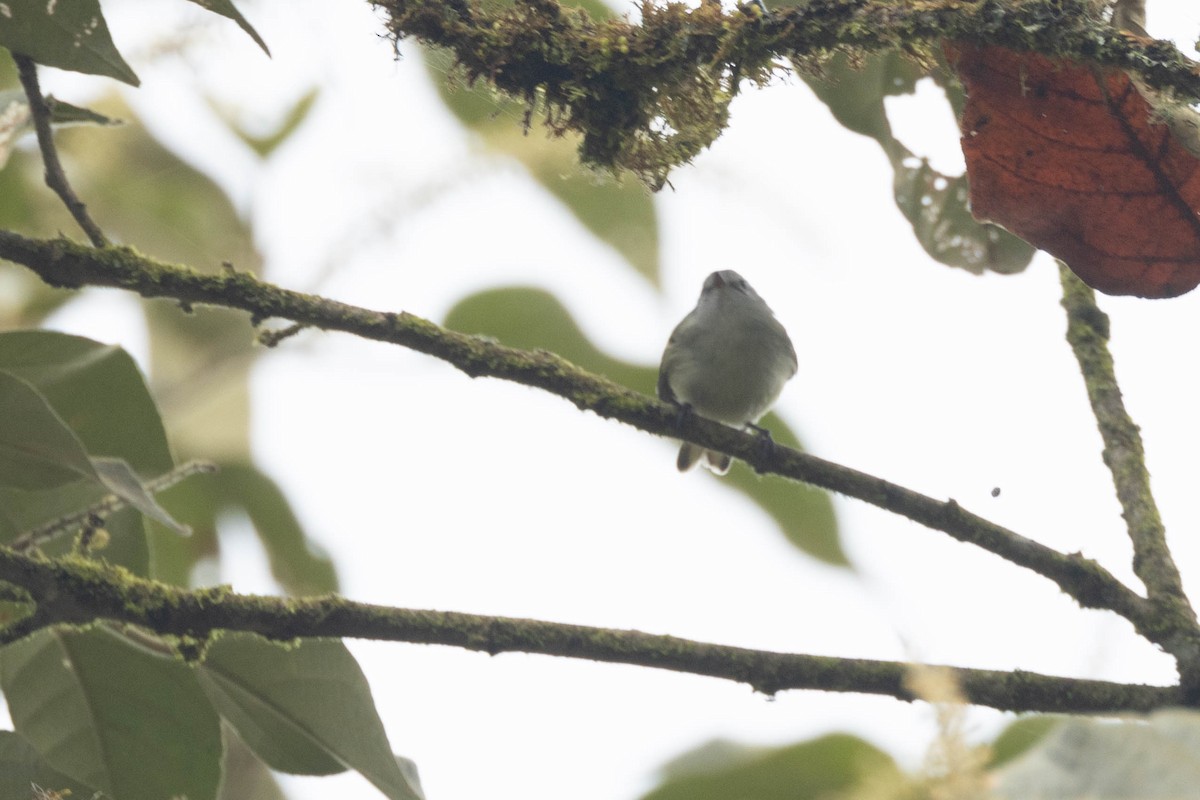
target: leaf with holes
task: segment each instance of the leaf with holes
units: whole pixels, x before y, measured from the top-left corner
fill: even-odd
[[[1140,88],[1123,72],[1086,67],[1002,48],[947,44],[946,51],[968,91],[961,122],[962,146],[967,161],[972,210],[977,218],[997,223],[1060,259],[1091,286],[1105,293],[1149,297],[1174,297],[1200,285],[1200,169],[1197,115],[1188,108],[1170,105]]]
[[[97,0],[72,0],[68,2],[48,2],[44,0],[4,0],[0,14],[4,18],[0,28],[0,45],[16,53],[24,54],[41,64],[84,73],[109,76],[135,86],[139,84],[138,78],[121,56],[112,40]]]

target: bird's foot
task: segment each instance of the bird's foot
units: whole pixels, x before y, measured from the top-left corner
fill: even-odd
[[[674,425],[677,432],[691,422],[695,415],[694,409],[690,403],[676,403],[676,416],[674,421]]]
[[[755,462],[767,461],[773,458],[777,447],[769,430],[754,423],[747,423],[746,427],[754,431],[758,435],[755,445]],[[762,474],[763,470],[756,465],[752,465],[757,473]]]

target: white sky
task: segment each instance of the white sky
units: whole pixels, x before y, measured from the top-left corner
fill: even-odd
[[[1077,370],[1066,343],[1054,267],[1042,256],[1022,276],[974,276],[933,263],[920,249],[891,200],[891,173],[876,143],[842,130],[798,80],[749,91],[735,103],[730,131],[656,198],[661,220],[663,291],[659,294],[588,233],[514,163],[485,153],[439,104],[412,45],[395,62],[364,2],[239,3],[273,49],[268,61],[232,23],[206,29],[220,57],[136,67],[145,85],[125,95],[164,140],[219,181],[254,220],[272,281],[380,309],[406,310],[438,321],[458,299],[486,287],[530,283],[553,290],[598,345],[618,357],[656,365],[668,332],[692,305],[708,272],[735,267],[753,283],[788,327],[801,365],[777,407],[814,453],[966,507],[1056,548],[1083,552],[1130,580],[1129,549]],[[1173,681],[1173,665],[1114,616],[1080,610],[1049,582],[967,545],[854,501],[834,501],[855,573],[823,567],[790,548],[760,510],[707,474],[676,474],[671,444],[580,412],[556,397],[499,381],[472,381],[441,362],[393,347],[310,331],[264,357],[254,376],[255,450],[261,465],[281,480],[314,538],[335,554],[346,595],[375,603],[522,616],[654,632],[784,651],[940,662],[1152,683]],[[714,736],[779,745],[837,729],[858,732],[917,767],[933,729],[930,709],[885,698],[789,691],[772,700],[722,681],[637,668],[519,655],[493,657],[446,648],[354,642],[395,750],[417,761],[430,800],[519,795],[530,800],[632,798],[651,787],[661,762]],[[1128,406],[1144,433],[1154,484],[1177,557],[1192,589],[1200,572],[1196,362],[1200,292],[1173,301],[1102,299],[1113,320],[1113,347]],[[213,117],[205,93],[266,128],[314,82],[324,91],[308,125],[263,167]],[[889,104],[899,137],[946,170],[961,162],[951,113],[926,82],[916,96]],[[94,293],[57,316],[57,326],[145,352],[145,333],[129,327],[128,297]],[[234,524],[222,579],[245,591],[271,591],[264,557]],[[1150,30],[1189,44],[1200,30],[1200,9],[1182,0],[1150,0]],[[109,23],[123,48],[170,23],[129,2],[111,4]],[[284,779],[295,798],[378,796],[364,779]],[[1005,721],[998,712],[972,710],[970,731],[985,740]],[[100,84],[54,73],[46,83],[66,99]],[[191,5],[179,3],[177,22],[204,20]]]

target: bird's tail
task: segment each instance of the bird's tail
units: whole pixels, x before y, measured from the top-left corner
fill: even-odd
[[[677,467],[680,472],[685,472],[692,468],[697,462],[703,460],[706,468],[718,475],[725,475],[730,469],[732,458],[728,455],[715,451],[705,449],[693,444],[684,442],[681,446],[677,460]]]

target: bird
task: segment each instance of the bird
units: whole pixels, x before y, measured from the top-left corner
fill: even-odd
[[[723,270],[711,273],[705,281],[696,307],[674,328],[663,353],[657,384],[658,398],[703,417],[738,429],[753,427],[777,400],[785,384],[795,375],[798,365],[795,349],[785,329],[759,295],[739,273],[733,270]],[[676,463],[680,472],[686,472],[702,459],[706,467],[720,476],[728,472],[732,459],[728,455],[683,442]]]

